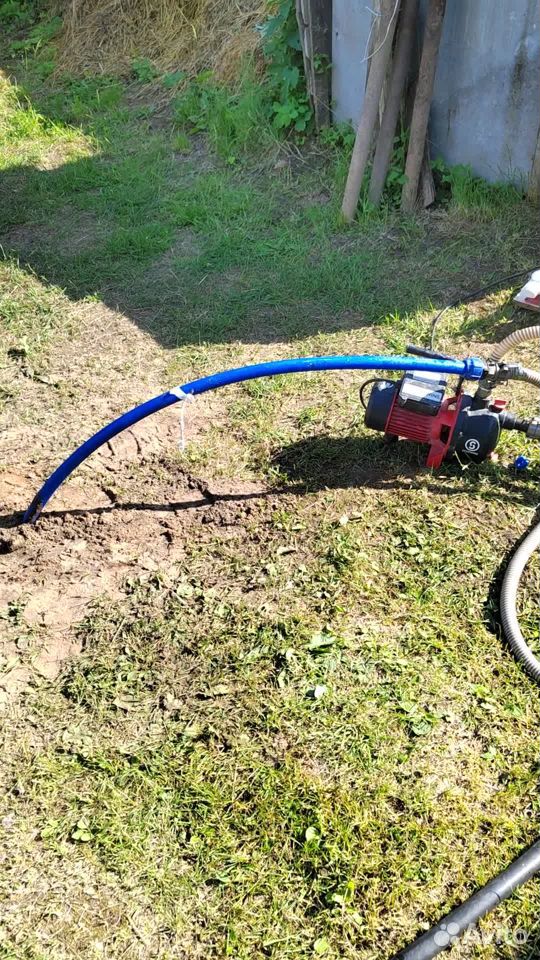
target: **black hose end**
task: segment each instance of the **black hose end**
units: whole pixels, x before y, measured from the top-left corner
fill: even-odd
[[[499,415],[500,425],[502,429],[519,431],[520,432],[527,433],[531,423],[530,419],[521,418],[514,414],[503,410]]]
[[[406,947],[393,956],[390,960],[431,960],[449,947],[468,931],[475,928],[479,920],[488,914],[525,882],[540,872],[540,840],[534,843],[492,880],[440,920],[437,924]]]
[[[409,354],[426,358],[456,361],[456,358],[450,355],[443,353],[434,351],[431,349],[417,346],[413,344],[408,344],[405,351]]]

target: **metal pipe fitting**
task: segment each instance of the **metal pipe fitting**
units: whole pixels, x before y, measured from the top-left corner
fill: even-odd
[[[540,440],[540,417],[537,416],[531,420],[528,427],[526,432],[528,437],[536,440]]]

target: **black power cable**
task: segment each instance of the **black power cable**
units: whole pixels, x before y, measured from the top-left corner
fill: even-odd
[[[499,277],[483,287],[476,290],[468,294],[461,296],[448,304],[444,307],[436,314],[431,323],[430,344],[430,349],[434,349],[435,334],[438,323],[446,312],[461,304],[477,299],[494,288],[506,282],[517,279],[533,272],[537,267],[535,266],[503,277]]]
[[[365,381],[360,387],[359,394],[361,403],[365,411],[367,408],[367,404],[365,400],[365,388],[370,385],[375,383],[384,382],[392,384],[396,384],[396,381],[389,378],[377,377],[372,377]]]

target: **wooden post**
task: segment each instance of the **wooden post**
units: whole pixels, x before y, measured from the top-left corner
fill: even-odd
[[[422,51],[411,124],[408,150],[405,171],[406,180],[403,186],[401,202],[403,211],[412,212],[415,208],[421,171],[436,69],[437,59],[441,36],[446,0],[429,0],[427,11]]]
[[[429,207],[434,202],[436,194],[431,162],[431,153],[428,138],[425,143],[419,183],[419,195],[418,193],[419,204],[425,208]]]
[[[539,129],[535,153],[532,166],[529,180],[528,199],[535,203],[540,203],[540,129]]]
[[[369,201],[376,206],[379,204],[390,162],[403,91],[409,68],[414,41],[418,8],[418,0],[403,0],[402,10],[397,28],[397,36],[390,85],[379,134],[374,158],[369,191]]]
[[[356,212],[362,181],[370,151],[374,129],[378,116],[379,103],[388,64],[390,59],[400,0],[381,0],[377,39],[371,59],[369,74],[346,185],[342,206],[342,213],[346,221],[352,222]]]
[[[303,56],[307,88],[314,112],[315,124],[317,131],[331,123],[330,103],[331,99],[331,32],[332,0],[296,0],[296,10]]]

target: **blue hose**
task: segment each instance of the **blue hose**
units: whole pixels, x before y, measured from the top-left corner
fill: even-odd
[[[428,359],[404,356],[362,355],[341,356],[311,357],[261,363],[224,371],[198,379],[153,398],[123,414],[88,439],[69,456],[47,479],[24,514],[23,522],[35,522],[49,500],[64,481],[79,465],[101,446],[121,432],[150,415],[179,401],[186,395],[197,395],[220,387],[253,379],[290,373],[345,369],[398,371],[412,370],[453,375],[477,381],[485,374],[485,366],[482,360],[475,358],[460,360]]]

